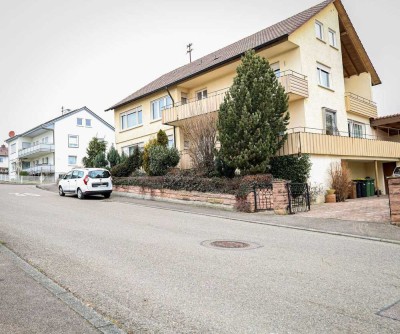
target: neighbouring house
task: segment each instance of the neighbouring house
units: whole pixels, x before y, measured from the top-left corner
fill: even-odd
[[[82,166],[82,160],[86,153],[86,149],[91,139],[95,137],[106,141],[109,148],[114,141],[114,127],[86,107],[84,107],[71,111],[67,109],[58,117],[37,126],[23,133],[14,136],[6,140],[9,147],[9,173],[10,179],[16,178],[21,171],[25,171],[30,175],[52,175],[57,179],[60,174],[63,174],[75,167]]]
[[[0,174],[8,174],[8,150],[7,148],[4,144],[0,146]]]
[[[180,128],[189,118],[212,112],[216,112],[233,80],[242,55],[249,49],[254,49],[257,54],[266,58],[289,96],[290,123],[288,127],[288,140],[278,155],[309,154],[312,162],[311,181],[329,187],[328,170],[332,162],[347,162],[353,178],[370,177],[375,178],[376,186],[385,194],[385,176],[391,174],[400,157],[399,131],[400,127],[400,116],[378,117],[377,106],[373,101],[372,86],[379,85],[381,81],[341,1],[337,0],[328,0],[276,24],[161,76],[108,109],[114,111],[116,131],[116,145],[118,150],[129,153],[134,146],[142,146],[161,129],[165,130],[172,144],[182,153],[180,168],[191,167],[186,150],[190,145]]]

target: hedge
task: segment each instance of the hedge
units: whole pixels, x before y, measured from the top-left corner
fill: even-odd
[[[228,178],[220,178],[218,177],[208,178],[196,176],[180,175],[169,174],[164,176],[153,176],[127,177],[113,178],[113,184],[116,186],[136,186],[153,189],[162,189],[179,190],[203,192],[230,194],[240,197],[244,197],[252,190],[254,186],[259,186],[261,187],[271,183],[273,179],[271,175],[252,175],[240,177]]]

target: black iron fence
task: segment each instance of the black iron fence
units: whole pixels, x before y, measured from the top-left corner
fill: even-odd
[[[298,212],[305,212],[310,211],[310,198],[309,187],[307,183],[288,183],[287,185],[289,205],[289,213],[294,214]]]
[[[255,211],[269,211],[274,209],[273,202],[273,187],[272,182],[271,184],[265,185],[261,187],[257,186],[254,186],[253,188],[255,207]]]

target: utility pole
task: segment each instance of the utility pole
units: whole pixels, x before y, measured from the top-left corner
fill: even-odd
[[[192,47],[192,43],[189,43],[187,46],[187,53],[189,53],[190,63],[192,62],[191,54],[193,50]]]

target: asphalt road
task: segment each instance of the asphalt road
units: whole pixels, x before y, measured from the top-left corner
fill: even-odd
[[[189,213],[164,210],[99,199],[79,200],[73,197],[64,197],[29,186],[0,184],[0,240],[27,261],[128,332],[139,333],[400,333],[400,324],[395,311],[381,314],[395,314],[392,318],[376,315],[379,311],[400,300],[400,245],[391,244],[247,223]],[[248,250],[223,250],[202,246],[202,241],[217,240],[238,240],[257,244],[263,247]]]

